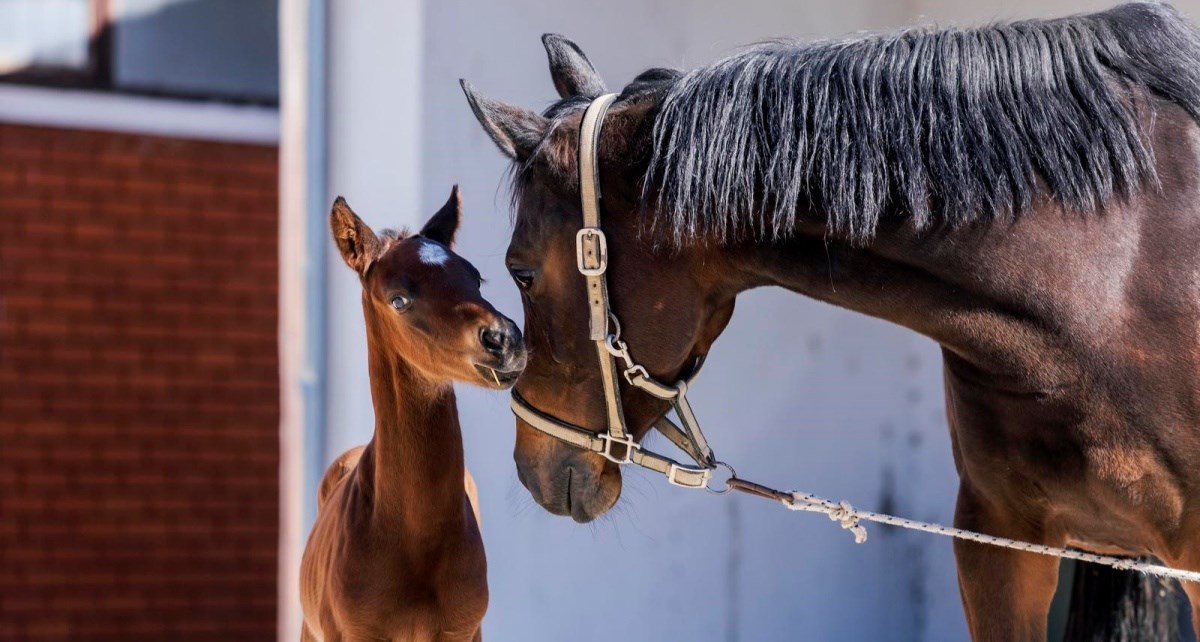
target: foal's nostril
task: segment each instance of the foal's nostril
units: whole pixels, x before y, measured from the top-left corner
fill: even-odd
[[[507,331],[509,339],[509,343],[514,349],[521,350],[525,349],[521,331],[512,321],[509,321],[507,325]]]
[[[503,332],[489,327],[485,327],[480,330],[480,341],[486,351],[494,355],[499,356],[504,353],[506,346],[505,336]]]

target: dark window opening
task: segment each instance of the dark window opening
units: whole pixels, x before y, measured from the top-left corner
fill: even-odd
[[[91,89],[133,94],[266,105],[278,105],[278,0],[0,0],[0,82]]]

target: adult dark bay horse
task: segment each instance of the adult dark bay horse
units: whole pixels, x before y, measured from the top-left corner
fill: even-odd
[[[654,68],[622,89],[604,119],[597,149],[609,297],[631,355],[657,381],[685,380],[726,326],[740,291],[774,285],[906,326],[937,341],[943,348],[947,412],[960,485],[954,523],[967,529],[1026,541],[1129,556],[1154,555],[1172,566],[1200,570],[1200,241],[1200,34],[1165,4],[1129,4],[1098,14],[959,30],[919,30],[815,44],[768,42],[688,73]],[[515,227],[506,262],[523,295],[531,360],[516,389],[526,404],[557,420],[602,433],[609,417],[589,325],[590,305],[574,250],[582,221],[578,155],[582,114],[606,87],[577,46],[556,36],[544,38],[559,99],[541,115],[480,96],[463,84],[475,114],[500,150],[515,161]],[[1054,558],[959,541],[955,547],[968,625],[974,640],[1043,640],[1059,562]],[[609,510],[621,492],[621,469],[605,457],[568,445],[518,419],[515,457],[521,480],[541,506],[584,523]],[[639,440],[667,408],[667,403],[617,379],[627,427]],[[1188,585],[1192,603],[1200,606],[1200,586]]]

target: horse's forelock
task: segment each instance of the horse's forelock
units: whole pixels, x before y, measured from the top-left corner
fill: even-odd
[[[389,228],[379,231],[378,238],[381,244],[380,255],[381,256],[393,248],[395,244],[411,236],[411,232],[407,228],[393,229]]]
[[[522,196],[527,190],[536,189],[538,180],[548,180],[560,184],[575,186],[578,181],[577,167],[578,141],[577,131],[570,129],[579,127],[579,118],[593,99],[582,96],[572,96],[555,101],[541,113],[551,123],[534,153],[527,159],[510,164],[509,178],[512,207],[515,215]],[[679,69],[653,68],[641,73],[622,90],[613,105],[614,110],[632,103],[660,99],[683,74]],[[645,127],[648,142],[651,123],[647,122]]]

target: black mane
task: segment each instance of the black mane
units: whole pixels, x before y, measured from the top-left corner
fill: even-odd
[[[1094,212],[1115,196],[1124,198],[1157,181],[1141,95],[1154,94],[1175,102],[1200,120],[1200,33],[1167,4],[1127,4],[1102,13],[1045,21],[1029,21],[970,29],[916,29],[888,35],[818,43],[768,42],[684,75],[652,69],[625,89],[623,100],[653,95],[661,101],[653,127],[653,150],[644,186],[658,213],[652,225],[677,245],[699,237],[722,241],[787,237],[801,212],[821,211],[833,232],[860,242],[870,239],[883,215],[908,215],[919,229],[1018,214],[1030,206],[1042,182],[1049,195],[1076,211]]]

